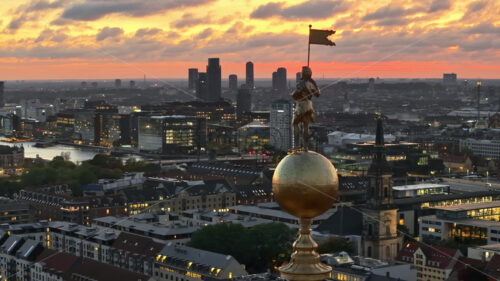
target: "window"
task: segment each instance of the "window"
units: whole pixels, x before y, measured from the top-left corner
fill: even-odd
[[[371,246],[368,246],[367,249],[367,256],[370,257],[372,256],[372,250]]]

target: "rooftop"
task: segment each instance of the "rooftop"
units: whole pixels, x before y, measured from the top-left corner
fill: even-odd
[[[421,183],[423,184],[406,185],[398,186],[393,186],[393,190],[418,190],[422,189],[441,188],[445,188],[449,187],[449,185],[439,184],[425,183]]]
[[[488,228],[486,227],[491,227],[500,228],[500,221],[493,221],[474,219],[453,219],[451,220],[438,218],[436,215],[432,215],[428,216],[422,216],[421,219],[424,220],[428,219],[431,220],[439,220],[444,221],[450,223],[455,223],[459,225],[467,225],[481,227]]]
[[[188,234],[192,233],[200,227],[181,227],[173,228],[167,227],[163,225],[151,223],[136,221],[129,219],[125,219],[112,216],[107,216],[94,219],[94,221],[107,225],[110,227],[122,229],[125,228],[131,230],[143,232],[149,234],[153,234],[161,236],[179,235],[184,234]]]
[[[479,203],[463,204],[452,206],[435,207],[434,209],[457,212],[458,211],[464,211],[481,209],[488,208],[495,208],[500,207],[500,200],[495,201],[485,202]]]
[[[257,206],[247,205],[237,205],[228,207],[228,209],[239,212],[245,212],[269,217],[273,217],[278,218],[290,220],[298,220],[298,218],[282,210],[278,210],[267,208],[262,208]],[[331,216],[334,211],[335,210],[331,209],[320,215],[316,217],[315,221],[321,220],[325,220]]]
[[[180,260],[189,261],[200,265],[204,265],[208,267],[212,267],[222,269],[226,268],[232,259],[235,259],[230,255],[225,255],[213,252],[198,249],[186,246],[179,245],[169,242],[160,252],[161,255],[173,258]]]

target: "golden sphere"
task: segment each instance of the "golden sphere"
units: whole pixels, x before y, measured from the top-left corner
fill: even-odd
[[[323,213],[330,208],[337,199],[338,189],[338,177],[334,166],[329,160],[320,154],[308,151],[310,152],[297,152],[290,154],[280,161],[274,173],[272,181],[274,196],[281,207],[289,213],[300,218],[313,218]]]

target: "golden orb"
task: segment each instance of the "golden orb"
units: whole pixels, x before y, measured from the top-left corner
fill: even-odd
[[[323,213],[331,207],[337,198],[338,190],[338,177],[334,166],[329,160],[320,154],[310,151],[303,151],[290,154],[280,161],[274,173],[272,181],[274,196],[281,207],[289,213],[300,218],[313,218]]]

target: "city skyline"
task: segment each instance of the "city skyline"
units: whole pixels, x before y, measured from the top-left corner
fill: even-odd
[[[493,1],[397,1],[372,3],[368,1],[320,1],[306,2],[302,0],[282,2],[241,0],[236,2],[205,0],[145,4],[141,1],[129,0],[110,3],[103,1],[6,1],[2,3],[3,8],[0,30],[3,34],[0,44],[0,76],[5,80],[80,79],[107,79],[119,77],[123,79],[146,76],[153,78],[186,78],[187,68],[205,69],[207,57],[220,57],[223,78],[232,73],[244,78],[246,61],[253,61],[255,65],[255,79],[270,78],[272,71],[279,67],[286,67],[292,74],[299,70],[306,60],[308,23],[315,28],[338,30],[333,39],[338,43],[336,48],[311,47],[311,65],[316,74],[330,78],[374,77],[389,78],[439,78],[443,72],[455,72],[462,78],[498,78],[500,40],[495,36],[500,30],[498,12],[500,4]]]

